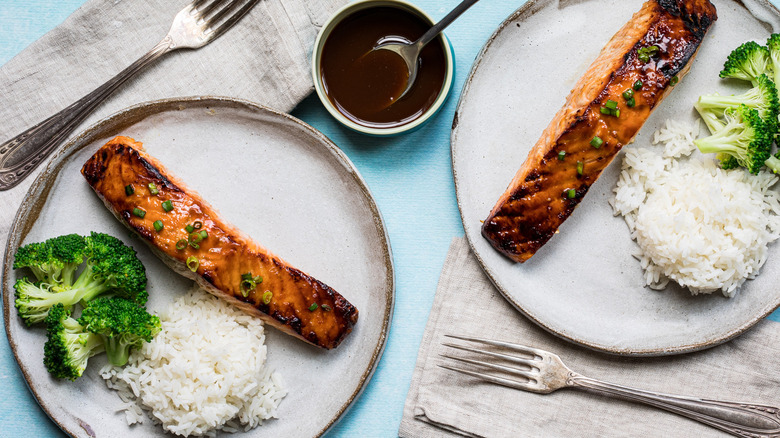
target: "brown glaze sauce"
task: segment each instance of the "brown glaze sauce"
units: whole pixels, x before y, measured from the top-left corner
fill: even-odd
[[[432,106],[441,91],[446,73],[446,62],[443,44],[437,39],[428,44],[421,52],[418,75],[412,89],[402,98],[398,99],[406,86],[408,75],[406,65],[399,55],[385,50],[371,51],[377,44],[387,42],[411,42],[416,40],[431,26],[419,17],[407,11],[391,7],[375,7],[359,11],[346,18],[334,28],[324,44],[320,64],[320,73],[325,91],[332,104],[346,117],[357,124],[374,128],[388,128],[403,125],[416,119]]]

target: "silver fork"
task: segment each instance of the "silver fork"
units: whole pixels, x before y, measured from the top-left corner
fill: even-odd
[[[260,0],[194,0],[175,16],[168,34],[146,54],[95,90],[56,114],[0,145],[0,191],[7,190],[15,186],[31,173],[54,149],[63,140],[100,104],[126,81],[165,54],[182,48],[197,49],[207,44],[222,34],[243,17]]]
[[[469,369],[439,364],[444,368],[497,384],[530,392],[546,394],[562,388],[580,388],[657,407],[700,422],[737,436],[756,438],[780,438],[780,408],[753,404],[710,400],[651,392],[605,382],[583,376],[569,369],[557,355],[543,350],[506,342],[450,335],[445,335],[452,338],[486,346],[499,347],[503,351],[497,351],[449,343],[442,344],[448,347],[472,353],[474,358],[441,354],[446,358],[471,365]],[[523,355],[508,354],[504,351]]]

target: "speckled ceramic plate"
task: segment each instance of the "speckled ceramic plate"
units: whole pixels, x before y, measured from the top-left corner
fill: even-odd
[[[227,220],[283,258],[338,290],[358,308],[361,316],[353,331],[338,348],[326,352],[270,328],[266,329],[269,366],[281,372],[290,393],[280,404],[279,417],[244,435],[309,437],[322,435],[346,412],[370,379],[382,353],[392,317],[394,298],[394,278],[389,243],[380,214],[366,184],[346,156],[320,132],[290,116],[246,102],[220,98],[194,98],[160,101],[129,108],[95,125],[67,145],[33,184],[17,216],[9,238],[4,266],[3,301],[8,340],[30,388],[45,412],[69,435],[81,437],[135,437],[160,435],[163,430],[149,421],[129,428],[118,411],[122,403],[114,391],[108,390],[97,372],[106,362],[103,356],[92,357],[85,375],[74,382],[51,379],[41,362],[46,332],[41,328],[25,329],[13,306],[13,282],[24,273],[11,270],[14,250],[21,244],[69,233],[107,232],[133,245],[147,269],[150,310],[159,312],[193,284],[170,270],[108,212],[80,174],[81,165],[107,140],[121,133],[143,142],[146,150],[203,196]]]
[[[641,0],[531,0],[509,17],[492,36],[477,59],[464,88],[455,117],[451,139],[453,167],[457,196],[466,235],[485,272],[510,303],[545,329],[568,340],[597,350],[624,355],[663,355],[693,351],[717,345],[738,335],[780,306],[780,244],[771,246],[769,260],[756,280],[746,282],[735,298],[727,299],[719,293],[708,296],[691,296],[688,292],[672,286],[661,292],[645,288],[639,262],[631,256],[636,247],[622,218],[614,217],[608,201],[617,182],[622,154],[605,171],[558,233],[526,263],[517,265],[493,249],[480,233],[482,223],[546,126],[560,108],[569,91],[609,39],[643,5]],[[714,0],[719,17],[704,41],[690,72],[646,122],[632,147],[649,146],[652,133],[668,119],[696,121],[692,105],[699,95],[716,92],[731,94],[740,85],[717,78],[727,54],[744,41],[753,39],[763,43],[772,30],[780,31],[780,12],[766,1]]]

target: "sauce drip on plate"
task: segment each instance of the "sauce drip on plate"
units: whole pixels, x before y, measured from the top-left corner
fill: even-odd
[[[371,51],[377,44],[387,42],[409,42],[417,40],[430,26],[419,17],[405,10],[389,7],[377,7],[361,10],[346,18],[334,28],[324,44],[320,65],[320,73],[326,94],[335,107],[345,116],[357,124],[377,128],[388,128],[403,125],[421,116],[436,101],[445,79],[445,57],[443,44],[437,39],[428,44],[422,51],[419,60],[418,76],[412,88],[403,98],[398,99],[405,87],[408,75],[406,65],[399,55],[386,50]]]

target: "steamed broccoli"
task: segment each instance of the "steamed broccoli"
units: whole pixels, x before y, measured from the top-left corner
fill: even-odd
[[[769,49],[753,41],[749,41],[734,49],[728,56],[723,69],[720,73],[720,78],[733,78],[740,79],[752,82],[754,86],[758,85],[757,80],[758,76],[763,73],[768,75],[773,74],[772,64]]]
[[[137,306],[134,302],[119,298],[99,298],[88,303],[78,320],[89,332],[97,334],[102,338],[109,361],[116,366],[124,366],[127,362],[131,349],[139,347],[145,342],[149,342],[161,329],[159,317],[149,314],[144,308]]]
[[[86,368],[88,359],[104,350],[104,343],[100,336],[89,332],[76,320],[70,317],[70,312],[61,304],[55,304],[49,311],[45,320],[47,327],[47,341],[44,346],[44,364],[46,368],[54,377],[73,380],[81,376]]]
[[[66,288],[72,285],[76,271],[83,261],[87,243],[84,238],[76,234],[70,234],[49,239],[44,242],[29,244],[19,248],[14,258],[13,269],[29,268],[40,282],[46,283],[56,288]]]
[[[726,125],[722,118],[726,110],[743,104],[757,111],[769,130],[774,134],[777,130],[778,116],[780,112],[780,105],[775,84],[767,75],[762,73],[757,78],[757,85],[742,95],[723,96],[715,94],[701,96],[694,106],[705,122],[711,133],[721,130]]]
[[[28,325],[43,321],[50,307],[60,302],[67,310],[79,302],[85,303],[107,292],[135,301],[139,305],[145,305],[147,298],[145,268],[136,255],[135,251],[114,237],[104,234],[94,232],[84,239],[86,244],[83,254],[86,266],[76,280],[69,287],[64,283],[56,287],[44,281],[33,283],[25,278],[17,281],[14,287],[16,291],[15,305],[19,314]],[[56,250],[52,254],[66,257],[70,254],[63,250],[61,255]]]
[[[780,79],[780,34],[771,34],[767,41],[767,45],[769,56],[773,69],[774,74],[773,78],[776,85]]]
[[[743,105],[736,108],[726,110],[724,114],[726,123],[723,128],[714,132],[711,136],[695,140],[695,144],[702,153],[716,153],[722,167],[726,169],[736,167],[737,164],[744,167],[752,174],[757,174],[761,168],[770,157],[773,138],[771,132],[766,126],[756,110]]]

